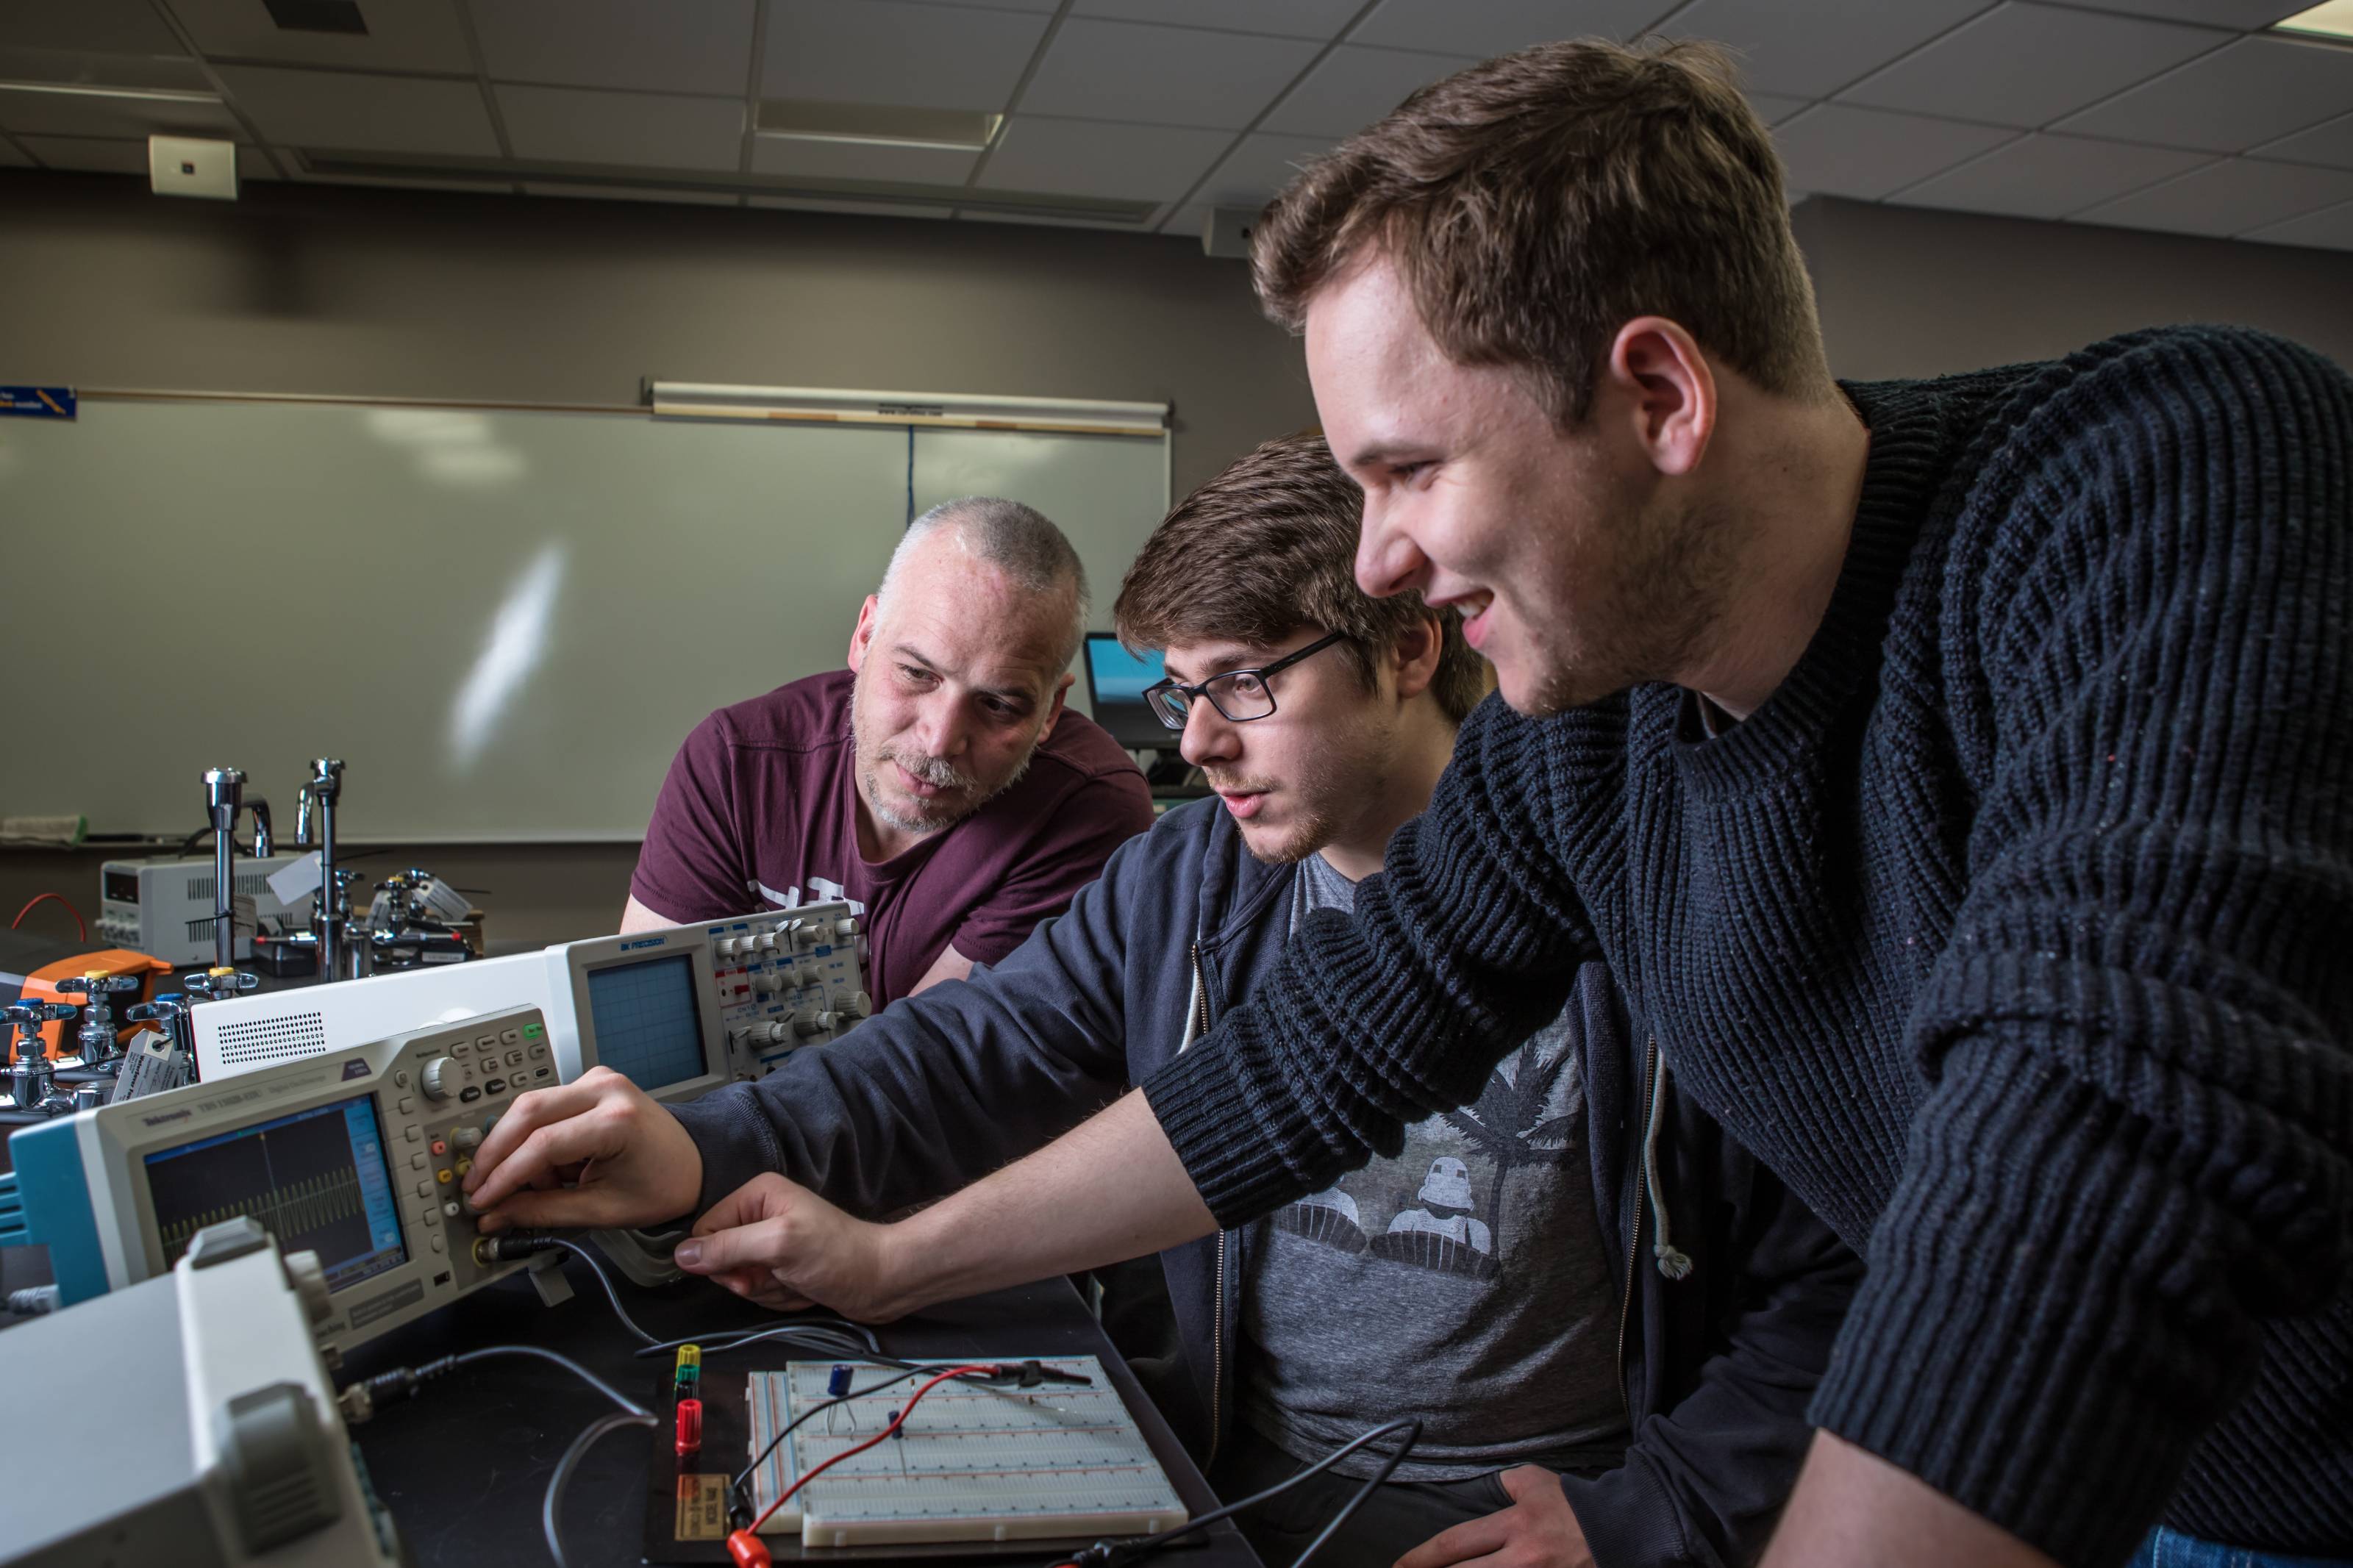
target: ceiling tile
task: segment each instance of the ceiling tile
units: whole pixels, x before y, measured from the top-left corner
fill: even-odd
[[[1157,226],[1157,232],[1166,235],[1185,237],[1198,241],[1212,211],[1207,204],[1192,203],[1168,213]]]
[[[1774,130],[1786,167],[1788,189],[1873,200],[1949,168],[2014,136],[2010,131],[1824,103]]]
[[[458,9],[459,0],[359,0],[367,33],[356,35],[280,28],[259,0],[170,0],[172,11],[208,58],[337,66],[348,68],[445,72],[472,76],[476,69]]]
[[[14,142],[5,137],[0,137],[0,167],[26,168],[34,167],[32,157],[16,146]]]
[[[871,216],[945,219],[951,216],[951,209],[944,207],[923,207],[889,203],[844,201],[760,196],[748,197],[748,204],[754,207],[840,214]]]
[[[1046,16],[881,0],[773,0],[765,37],[760,91],[765,97],[988,111],[1004,109],[1050,20]]]
[[[145,175],[148,172],[148,148],[144,141],[51,136],[26,136],[18,139],[47,167],[58,171]]]
[[[527,182],[522,185],[525,195],[552,197],[727,206],[738,205],[741,198],[734,193],[704,192],[653,187],[600,186]]]
[[[2041,5],[2008,4],[1978,17],[1840,94],[1841,101],[2024,128],[2037,127],[2122,90],[2231,40],[2232,35],[2215,30]]]
[[[477,83],[350,73],[230,66],[218,68],[237,104],[251,118],[266,141],[276,144],[359,151],[494,156],[501,153]]]
[[[2022,138],[1903,192],[1898,200],[1906,204],[2056,220],[2182,173],[2211,160],[2211,154],[2042,133]]]
[[[1382,4],[1347,36],[1355,43],[1484,57],[1507,52],[1535,43],[1584,36],[1626,38],[1652,26],[1674,7],[1672,0],[1479,0],[1475,5],[1458,0],[1383,0]]]
[[[2237,42],[2061,122],[2058,128],[2073,132],[2217,152],[2237,152],[2294,132],[2353,110],[2353,48],[2256,37]]]
[[[999,144],[980,175],[981,185],[992,189],[1166,201],[1176,198],[1222,154],[1233,139],[1225,132],[1018,116],[1001,132]]]
[[[46,92],[0,90],[0,128],[37,134],[125,138],[162,133],[235,139],[239,131],[234,116],[219,102],[163,101]]]
[[[1022,113],[1237,130],[1250,124],[1314,57],[1319,46],[1311,42],[1073,17],[1064,20],[1022,95]]]
[[[1295,176],[1301,164],[1329,149],[1329,142],[1264,134],[1248,135],[1217,167],[1197,193],[1197,200],[1212,205],[1257,207],[1264,205]]]
[[[1674,37],[1715,40],[1735,50],[1746,87],[1779,95],[1818,98],[1835,92],[1988,7],[1989,0],[1699,0],[1676,14],[1664,30]]]
[[[2252,232],[2242,237],[2267,242],[2353,251],[2353,202],[2348,202]]]
[[[1382,119],[1416,89],[1476,62],[1475,57],[1411,52],[1344,45],[1333,49],[1261,122],[1260,129],[1285,134],[1340,138]]]
[[[1061,0],[932,0],[937,4],[965,8],[981,8],[1025,11],[1050,15],[1059,8]]]
[[[1749,91],[1746,95],[1757,114],[1768,127],[1779,124],[1810,107],[1810,100]]]
[[[549,87],[501,85],[494,89],[513,154],[522,159],[734,171],[740,163],[744,112],[743,100]]]
[[[2281,140],[2263,144],[2253,151],[2261,157],[2271,160],[2316,163],[2343,168],[2353,168],[2353,114],[2348,114]]]
[[[762,136],[754,139],[752,168],[756,174],[953,186],[964,185],[979,156],[977,152],[927,148],[912,148]]]
[[[2168,182],[2078,214],[2082,222],[2228,237],[2279,223],[2353,197],[2353,172],[2270,163],[2241,158],[2221,161]]]
[[[2309,7],[2316,0],[2079,0],[2089,8],[2213,26],[2242,31],[2253,31]]]
[[[492,79],[702,94],[743,95],[748,81],[754,0],[470,0],[484,67]]]
[[[0,4],[0,47],[41,48],[127,54],[181,55],[185,52],[148,0],[76,0],[71,4]]]
[[[1361,0],[1076,0],[1073,16],[1105,17],[1323,40],[1331,39],[1361,7]]]
[[[282,177],[268,153],[259,147],[241,146],[237,149],[237,163],[240,182],[259,180],[277,180]]]

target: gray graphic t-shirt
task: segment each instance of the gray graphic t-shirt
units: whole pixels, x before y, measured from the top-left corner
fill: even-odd
[[[1238,1386],[1241,1419],[1294,1458],[1315,1458],[1371,1426],[1406,1413],[1422,1416],[1422,1436],[1397,1479],[1453,1479],[1522,1462],[1568,1470],[1616,1464],[1628,1437],[1616,1367],[1619,1297],[1597,1226],[1574,1008],[1500,1063],[1476,1104],[1409,1126],[1404,1149],[1255,1224],[1247,1238],[1240,1321],[1247,1359]],[[1294,924],[1314,908],[1351,909],[1355,887],[1317,855],[1303,862],[1291,916]],[[1380,1457],[1360,1452],[1334,1467],[1343,1475],[1371,1476]]]

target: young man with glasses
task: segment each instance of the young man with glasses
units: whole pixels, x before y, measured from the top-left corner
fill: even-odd
[[[1859,1268],[1852,1256],[1677,1091],[1594,963],[1569,1001],[1458,1110],[1414,1124],[1388,1157],[1258,1222],[1162,1254],[1170,1355],[1146,1380],[1224,1498],[1252,1495],[1369,1427],[1408,1415],[1424,1421],[1420,1445],[1326,1550],[1331,1564],[1430,1568],[1514,1549],[1531,1562],[1624,1565],[1746,1561],[1789,1489],[1807,1438],[1801,1413]],[[1176,812],[1115,854],[1103,878],[1002,964],[890,1009],[840,1044],[794,1057],[771,1078],[666,1113],[609,1073],[523,1100],[478,1154],[476,1198],[513,1224],[633,1224],[705,1208],[681,1263],[779,1309],[799,1304],[764,1266],[799,1182],[858,1214],[883,1214],[954,1190],[1039,1145],[1176,1057],[1249,995],[1310,912],[1348,907],[1396,828],[1424,806],[1487,679],[1452,614],[1361,594],[1349,575],[1358,497],[1315,437],[1267,444],[1194,494],[1157,531],[1128,574],[1115,613],[1124,639],[1165,650],[1168,677],[1148,697],[1220,798]],[[1270,1564],[1291,1563],[1381,1462],[1368,1450],[1241,1519]],[[595,1168],[574,1192],[518,1191],[528,1179],[591,1158]]]

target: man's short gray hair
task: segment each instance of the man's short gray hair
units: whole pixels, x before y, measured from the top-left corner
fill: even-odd
[[[1059,527],[1039,511],[1019,502],[995,497],[969,496],[941,502],[911,521],[893,552],[876,596],[886,604],[902,563],[922,539],[944,526],[954,525],[960,542],[974,555],[1000,571],[1020,589],[1041,595],[1071,591],[1074,600],[1060,667],[1066,668],[1076,656],[1087,628],[1092,602],[1085,573],[1079,556]]]

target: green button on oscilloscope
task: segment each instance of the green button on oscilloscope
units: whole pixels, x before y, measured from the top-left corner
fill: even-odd
[[[533,1025],[524,1026],[522,1032],[525,1037],[535,1038],[543,1033],[543,1026]]]

